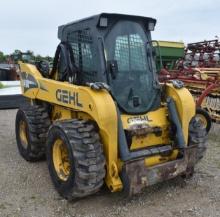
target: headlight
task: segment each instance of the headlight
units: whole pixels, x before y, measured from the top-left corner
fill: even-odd
[[[150,31],[154,31],[155,23],[151,21],[149,21],[148,24],[148,30]]]

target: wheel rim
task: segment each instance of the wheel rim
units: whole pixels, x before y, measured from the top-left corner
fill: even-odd
[[[201,114],[196,114],[196,120],[200,122],[202,124],[203,128],[207,128],[208,124],[207,120],[205,116]]]
[[[54,167],[56,171],[57,175],[62,181],[66,181],[68,178],[70,174],[70,162],[68,154],[68,150],[66,145],[61,139],[57,139],[54,144],[53,147],[53,161]]]
[[[22,120],[21,122],[20,120],[19,127],[19,134],[21,143],[23,147],[23,148],[27,149],[28,145],[27,132],[27,124],[26,122]]]

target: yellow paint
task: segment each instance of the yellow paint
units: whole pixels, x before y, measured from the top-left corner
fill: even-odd
[[[152,127],[160,127],[162,130],[162,134],[161,136],[157,136],[154,134],[149,134],[145,136],[133,136],[132,140],[131,149],[132,150],[142,148],[149,146],[157,145],[162,144],[169,144],[169,141],[170,143],[168,132],[169,134],[169,123],[167,118],[168,114],[167,109],[166,107],[163,107],[159,109],[158,110],[147,113],[143,115],[134,115],[136,116],[128,115],[121,115],[123,126],[124,129],[128,129],[132,125],[131,118],[135,117],[139,118],[143,120],[142,123],[148,125]]]
[[[28,145],[27,132],[27,123],[25,121],[21,120],[19,124],[19,133],[20,139],[22,146],[26,149]]]
[[[76,118],[86,120],[93,120],[93,118],[88,114],[84,112],[76,112]]]
[[[148,136],[140,137],[134,136],[132,139],[131,150],[133,150],[148,147],[163,144],[169,144],[168,130],[162,132],[162,136],[157,136],[153,134],[146,135]]]
[[[173,150],[173,152],[168,156],[155,155],[151,157],[146,157],[144,160],[145,166],[148,167],[157,166],[155,165],[161,164],[166,162],[171,161],[176,159],[179,152],[178,150]],[[124,164],[121,160],[119,160],[117,165],[118,167],[119,172],[121,172],[123,167],[123,163]]]
[[[27,74],[25,75],[30,74],[31,74],[35,77],[36,81],[38,83],[38,87],[39,85],[38,78],[41,78],[42,77],[40,73],[35,66],[31,64],[28,64],[20,62],[19,63],[21,70],[21,72],[25,72]],[[27,91],[25,94],[26,97],[33,99],[35,99],[39,90],[38,88],[32,88],[31,91]],[[21,84],[22,93],[24,93],[24,82],[21,78],[20,80]]]
[[[67,181],[67,180],[69,177],[70,173],[71,165],[68,155],[68,150],[66,145],[61,139],[57,139],[53,145],[53,152],[52,150],[53,156],[53,162],[56,173],[59,178],[63,181]]]
[[[52,119],[53,121],[58,120],[68,120],[74,118],[74,113],[71,109],[63,107],[63,106],[54,105],[52,108]]]
[[[183,132],[185,141],[187,145],[188,140],[188,136],[189,124],[191,120],[195,115],[196,110],[196,106],[193,98],[189,91],[185,88],[178,89],[174,88],[172,84],[166,84],[166,95],[172,97],[174,100],[177,108],[178,114],[180,119]]]
[[[151,157],[145,158],[145,166],[147,167],[151,167],[159,164],[164,163],[168,161],[174,160],[176,159],[178,154],[178,150],[174,150],[170,156],[166,156],[156,155]]]

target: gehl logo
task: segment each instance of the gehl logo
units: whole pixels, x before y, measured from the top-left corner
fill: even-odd
[[[128,118],[127,121],[128,124],[132,124],[142,122],[152,122],[151,118],[150,120],[149,117],[146,115],[142,116],[136,116]]]
[[[56,99],[61,102],[64,103],[68,104],[72,104],[79,107],[83,107],[82,103],[79,102],[79,96],[78,92],[73,92],[65,90],[57,89],[56,92]]]

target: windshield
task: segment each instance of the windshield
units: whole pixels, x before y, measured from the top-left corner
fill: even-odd
[[[152,57],[150,53],[146,51],[146,42],[148,41],[147,34],[144,30],[142,26],[138,23],[131,21],[121,21],[116,23],[111,30],[107,35],[105,39],[105,50],[107,61],[113,61],[117,62],[118,70],[115,78],[110,76],[109,81],[112,91],[114,97],[118,103],[120,108],[124,110],[128,113],[141,113],[146,112],[153,109],[154,106],[158,107],[159,101],[155,102],[156,97],[158,100],[158,88],[157,90],[153,87],[154,81],[154,77],[152,67]]]

